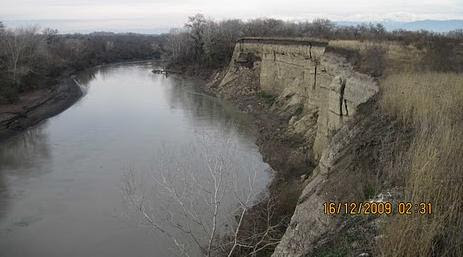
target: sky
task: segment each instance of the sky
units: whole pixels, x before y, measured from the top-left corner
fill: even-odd
[[[143,32],[143,30],[157,30],[164,31],[170,28],[182,26],[188,17],[201,12],[208,17],[218,20],[233,18],[249,19],[261,17],[279,18],[286,20],[311,20],[319,17],[328,18],[335,21],[380,21],[385,20],[412,21],[428,19],[446,20],[451,19],[463,19],[463,0],[316,0],[221,0],[76,0],[0,0],[0,17],[6,24],[23,25],[33,23],[43,26],[58,27],[59,30],[66,32],[74,32],[80,30],[105,30],[122,31],[131,30],[135,32]]]

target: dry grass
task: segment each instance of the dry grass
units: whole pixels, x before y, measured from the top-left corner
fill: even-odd
[[[360,54],[364,54],[366,50],[374,46],[381,47],[386,50],[386,67],[385,74],[393,74],[399,72],[412,72],[417,70],[420,64],[420,62],[424,54],[424,50],[420,50],[415,47],[410,45],[406,46],[397,42],[391,41],[382,41],[378,42],[368,41],[346,40],[334,40],[329,42],[329,46],[337,48],[359,51]]]
[[[442,120],[446,120],[446,122],[456,122],[461,121],[463,112],[463,75],[454,73],[442,73],[430,72],[428,73],[405,73],[389,76],[382,84],[382,106],[387,112],[395,115],[405,123],[413,123],[413,126],[432,125],[445,125]]]
[[[405,177],[405,200],[414,203],[428,202],[432,203],[433,211],[432,215],[396,215],[390,219],[384,228],[384,236],[379,245],[380,256],[463,256],[463,186],[463,132],[461,128],[463,124],[463,76],[458,74],[438,73],[428,73],[426,74],[406,74],[391,76],[383,84],[383,96],[380,103],[384,109],[415,129],[416,135],[409,149],[398,158],[395,166]]]

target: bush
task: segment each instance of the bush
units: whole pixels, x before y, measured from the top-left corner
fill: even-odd
[[[2,99],[3,97],[4,103],[12,103],[18,100],[19,95],[19,91],[17,87],[7,84],[3,84],[2,86],[2,90],[0,90],[0,95]]]
[[[262,99],[264,103],[269,104],[267,105],[272,105],[275,101],[276,100],[276,96],[273,95],[264,91],[259,91],[257,95],[258,95],[258,97]]]
[[[360,70],[364,73],[368,74],[374,77],[379,77],[383,75],[385,68],[385,63],[386,49],[379,45],[373,45],[368,47],[362,52],[361,65]]]
[[[428,41],[425,54],[421,61],[422,66],[427,70],[445,72],[459,72],[463,71],[462,67],[463,63],[463,57],[458,55],[457,51],[458,47],[456,43],[451,40],[444,38],[439,37]]]

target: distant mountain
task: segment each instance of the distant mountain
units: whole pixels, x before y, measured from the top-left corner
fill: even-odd
[[[403,29],[412,31],[423,30],[421,29],[437,32],[446,32],[458,29],[463,29],[463,20],[424,20],[409,22],[405,22],[393,21],[390,20],[386,21],[372,21],[371,23],[380,23],[384,25],[388,31],[399,29]],[[339,25],[350,26],[354,26],[360,24],[368,23],[370,22],[359,22],[343,21],[339,21],[335,23]]]

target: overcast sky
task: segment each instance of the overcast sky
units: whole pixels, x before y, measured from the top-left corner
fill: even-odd
[[[219,20],[227,18],[238,18],[247,19],[261,17],[267,17],[280,18],[288,20],[311,20],[318,17],[323,17],[338,21],[376,21],[386,19],[409,21],[428,19],[463,19],[463,0],[322,0],[199,0],[0,0],[0,20],[35,20],[39,23],[53,22],[52,20],[67,20],[68,25],[72,27],[79,23],[81,28],[90,27],[104,28],[111,27],[127,28],[136,27],[141,29],[146,28],[165,28],[182,26],[188,16],[198,13],[202,13],[209,17]]]

